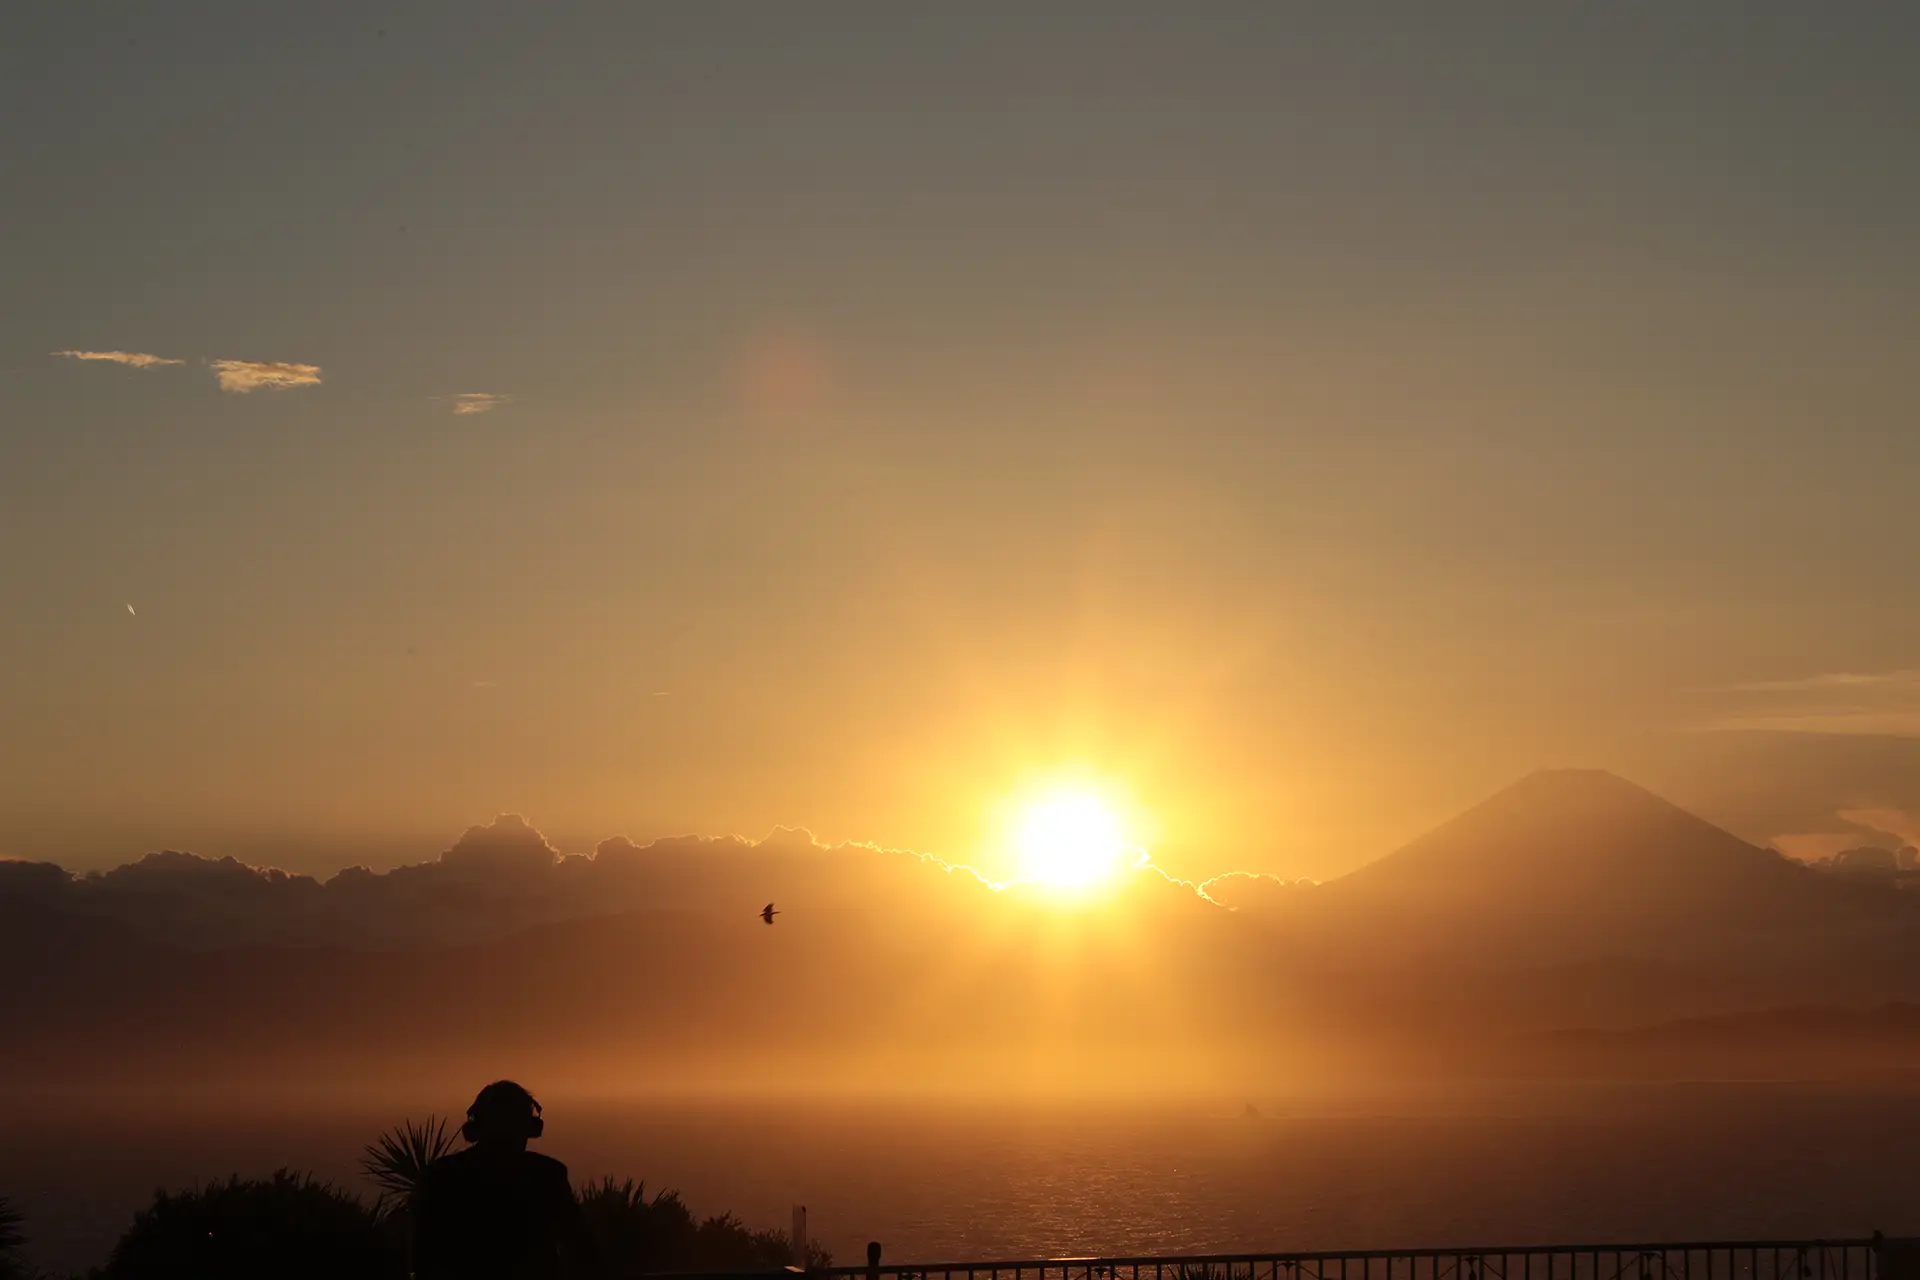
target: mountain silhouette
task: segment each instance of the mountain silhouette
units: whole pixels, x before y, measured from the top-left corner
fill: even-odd
[[[1045,895],[991,887],[913,854],[791,840],[605,848],[598,858],[557,858],[514,823],[487,829],[531,848],[527,866],[469,868],[466,858],[321,886],[248,879],[243,868],[164,862],[132,875],[71,883],[58,869],[15,864],[0,880],[0,963],[46,979],[0,986],[0,1024],[10,1028],[0,1079],[345,1079],[457,1077],[482,1063],[603,1081],[781,1077],[844,1080],[856,1068],[883,1080],[1093,1080],[1084,1046],[1121,1027],[1138,1048],[1097,1070],[1133,1086],[1258,1074],[1323,1051],[1366,1069],[1479,1069],[1545,1031],[1615,1032],[1782,1007],[1867,1007],[1920,998],[1920,925],[1913,895],[1885,882],[1816,872],[1744,841],[1610,773],[1561,770],[1531,775],[1390,855],[1340,880],[1228,909],[1148,869],[1099,907],[1062,912]],[[285,904],[326,900],[326,941],[219,943],[291,917]],[[378,921],[415,922],[420,940],[406,949],[347,941],[391,932],[355,926],[362,909]],[[497,916],[505,888],[543,884],[541,919]],[[208,918],[173,886],[219,887],[220,931],[178,924]],[[774,931],[751,918],[766,885],[796,910]],[[1920,1061],[1920,1038],[1886,1041]],[[1619,1062],[1639,1062],[1639,1048],[1608,1048]]]
[[[1290,947],[1290,963],[1324,973],[1329,1011],[1342,1001],[1404,1025],[1625,1026],[1777,1005],[1891,1001],[1920,995],[1920,917],[1913,897],[1882,885],[1825,874],[1748,843],[1618,776],[1597,770],[1554,770],[1530,775],[1389,855],[1309,893],[1286,895],[1269,916]]]
[[[1804,903],[1807,894],[1819,895],[1828,879],[1770,850],[1758,848],[1614,774],[1598,770],[1554,770],[1533,773],[1408,845],[1333,883],[1334,893],[1454,905],[1489,903],[1552,911],[1566,907],[1595,911],[1689,908],[1737,901],[1748,909]]]

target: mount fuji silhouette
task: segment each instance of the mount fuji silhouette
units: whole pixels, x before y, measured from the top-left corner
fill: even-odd
[[[1114,1030],[1204,1063],[1230,1052],[1270,1065],[1274,1050],[1315,1040],[1398,1046],[1384,1058],[1447,1041],[1473,1053],[1506,1037],[1585,1029],[1613,1031],[1788,1007],[1860,1009],[1920,997],[1920,898],[1890,886],[1821,873],[1743,841],[1621,778],[1593,770],[1532,774],[1390,855],[1333,882],[1221,907],[1150,872],[1159,889],[1128,906],[1060,916],[909,855],[796,846],[778,892],[796,909],[790,929],[741,931],[738,898],[761,902],[770,862],[692,846],[676,859],[622,852],[617,868],[586,859],[515,869],[509,889],[532,894],[543,876],[608,886],[599,908],[449,945],[426,939],[404,950],[355,944],[371,933],[309,917],[320,940],[273,946],[183,927],[194,914],[167,896],[171,870],[156,866],[137,896],[44,868],[0,867],[0,964],[44,979],[0,986],[0,1019],[14,1043],[0,1078],[177,1074],[203,1080],[226,1075],[379,1072],[402,1059],[428,1074],[510,1054],[512,1061],[629,1078],[633,1064],[696,1074],[779,1060],[833,1077],[843,1061],[882,1062],[895,1079],[944,1064],[959,1074],[1000,1069],[1012,1044],[1036,1074],[1081,1072],[1086,1038]],[[360,875],[335,910],[401,911],[422,874]],[[500,909],[482,879],[461,887],[486,912]],[[226,895],[219,920],[230,923],[246,897]],[[1138,1056],[1143,1080],[1162,1069]],[[309,880],[300,901],[325,898]],[[263,879],[261,902],[282,891]]]
[[[1581,915],[1625,924],[1632,919],[1690,920],[1697,929],[1732,914],[1753,923],[1807,923],[1826,917],[1858,923],[1860,912],[1876,913],[1894,904],[1892,897],[1813,870],[1770,849],[1756,847],[1616,775],[1599,770],[1559,770],[1532,774],[1410,844],[1330,884],[1334,895],[1378,905],[1397,904],[1434,910]]]
[[[1400,849],[1312,891],[1288,890],[1245,905],[1274,932],[1285,969],[1316,975],[1309,990],[1320,1017],[1342,1025],[1391,1024],[1436,1035],[1483,1028],[1628,1027],[1786,1006],[1864,1006],[1920,998],[1920,899],[1888,886],[1826,874],[1740,839],[1617,775],[1597,770],[1558,770],[1533,773]]]

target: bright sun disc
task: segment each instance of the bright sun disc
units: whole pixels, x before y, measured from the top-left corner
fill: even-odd
[[[1123,864],[1127,850],[1121,824],[1113,810],[1096,795],[1069,791],[1044,797],[1026,808],[1017,827],[1015,842],[1023,879],[1058,888],[1084,889],[1109,879]]]

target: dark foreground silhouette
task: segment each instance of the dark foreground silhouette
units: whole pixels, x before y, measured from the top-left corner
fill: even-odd
[[[404,1122],[367,1147],[362,1167],[381,1192],[371,1204],[346,1189],[284,1168],[265,1178],[230,1179],[179,1192],[159,1191],[122,1236],[93,1280],[260,1280],[386,1280],[481,1277],[564,1276],[571,1280],[621,1280],[660,1271],[699,1272],[771,1271],[794,1264],[815,1268],[831,1264],[830,1254],[811,1244],[801,1257],[784,1231],[750,1229],[729,1213],[698,1220],[674,1191],[647,1194],[645,1183],[608,1177],[573,1190],[563,1164],[525,1150],[539,1113],[527,1091],[508,1085],[527,1101],[502,1109],[513,1124],[500,1131],[480,1098],[461,1131],[472,1144],[460,1151],[442,1121]],[[0,1197],[0,1280],[52,1280],[28,1264],[30,1227]],[[513,1098],[504,1088],[492,1098]]]
[[[22,1217],[4,1196],[0,1196],[0,1280],[13,1280],[27,1274],[26,1266],[20,1255],[26,1240],[22,1227]]]
[[[249,1280],[268,1275],[288,1280],[329,1280],[333,1277],[397,1280],[406,1273],[404,1253],[359,1198],[329,1184],[282,1169],[268,1178],[249,1180],[238,1178],[175,1194],[158,1192],[151,1207],[139,1212],[98,1275],[113,1280],[144,1280],[191,1276],[199,1280]]]
[[[540,1105],[526,1089],[512,1081],[498,1081],[481,1090],[469,1109],[461,1133],[471,1145],[464,1150],[440,1157],[426,1167],[412,1205],[413,1263],[417,1280],[542,1280],[593,1273],[593,1249],[563,1163],[527,1150],[527,1142],[540,1136],[544,1128]]]

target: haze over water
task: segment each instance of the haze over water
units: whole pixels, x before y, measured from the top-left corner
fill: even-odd
[[[581,1174],[632,1173],[683,1192],[696,1208],[731,1208],[753,1221],[782,1222],[793,1202],[809,1205],[811,1230],[842,1262],[862,1260],[867,1239],[881,1239],[890,1261],[1301,1249],[1844,1236],[1920,1229],[1920,1169],[1907,1156],[1920,1141],[1920,1089],[1902,1084],[1835,1087],[1706,1084],[1679,1086],[1481,1086],[1341,1098],[1265,1099],[1266,1119],[1247,1120],[1242,1103],[1124,1108],[553,1103],[552,1151]],[[391,1115],[372,1109],[330,1115],[248,1114],[189,1122],[132,1118],[106,1133],[64,1117],[8,1127],[0,1162],[38,1171],[27,1208],[43,1221],[47,1263],[78,1266],[96,1261],[153,1185],[184,1185],[236,1169],[263,1172],[287,1162],[352,1181],[358,1149]]]

